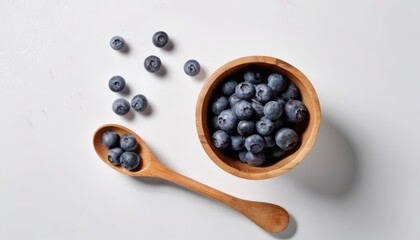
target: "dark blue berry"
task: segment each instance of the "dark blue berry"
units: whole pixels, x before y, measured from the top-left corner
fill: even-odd
[[[249,165],[254,166],[258,166],[262,165],[265,161],[266,160],[265,153],[263,152],[253,153],[249,151],[248,151],[245,156],[246,161]]]
[[[271,101],[267,103],[266,104],[264,107],[264,114],[267,118],[271,120],[275,120],[279,118],[282,115],[283,111],[283,107],[276,101]]]
[[[291,82],[289,82],[287,88],[280,94],[280,98],[281,98],[286,101],[293,99],[298,99],[299,97],[299,91],[297,87]]]
[[[148,56],[144,61],[144,66],[147,71],[153,73],[159,71],[159,70],[161,67],[161,61],[159,57],[152,55],[150,56]]]
[[[255,123],[252,121],[245,120],[241,120],[238,124],[237,127],[237,131],[240,135],[244,136],[248,136],[254,133],[255,129]]]
[[[142,112],[146,110],[148,105],[148,101],[146,97],[144,95],[140,94],[137,94],[139,95],[134,96],[131,101],[131,105],[132,107],[135,111]]]
[[[137,142],[134,136],[130,134],[125,134],[121,136],[120,141],[120,147],[125,151],[133,151],[135,150],[137,146]]]
[[[253,98],[251,104],[252,107],[254,111],[256,116],[260,118],[260,117],[264,116],[264,105],[255,98]]]
[[[231,108],[233,108],[234,105],[241,100],[241,99],[236,96],[236,94],[232,94],[229,98],[229,103]]]
[[[248,82],[240,82],[235,88],[235,92],[236,96],[240,99],[246,99],[244,100],[251,99],[255,94],[255,88],[253,84]]]
[[[225,109],[227,110],[223,110],[218,116],[218,124],[221,129],[228,132],[232,131],[237,126],[238,120],[238,119],[235,113],[230,109]]]
[[[221,113],[221,112],[229,107],[229,103],[228,99],[224,96],[220,96],[214,101],[211,107],[212,108],[212,112],[217,115]]]
[[[111,91],[115,92],[119,92],[123,90],[126,84],[124,78],[123,78],[120,76],[113,76],[109,81],[108,85]]]
[[[124,152],[121,156],[120,158],[121,164],[123,167],[130,171],[136,169],[140,164],[141,159],[136,153],[130,152]]]
[[[110,149],[114,147],[117,147],[119,143],[119,136],[116,132],[112,130],[108,130],[108,131],[103,132],[101,136],[101,140],[103,145]]]
[[[261,82],[262,78],[262,74],[258,71],[253,71],[249,70],[244,73],[244,81],[247,82],[254,84],[257,84]]]
[[[230,80],[226,82],[222,85],[222,93],[226,96],[228,97],[232,95],[235,91],[235,89],[238,84],[235,80]]]
[[[212,137],[212,141],[214,146],[219,149],[224,149],[228,147],[230,143],[230,139],[231,140],[228,134],[225,132],[221,130],[217,130],[217,131],[213,133]]]
[[[110,41],[110,46],[115,50],[120,50],[124,47],[125,43],[124,39],[122,37],[118,36],[114,36]]]
[[[234,105],[233,110],[234,110],[237,117],[241,120],[245,120],[250,119],[253,115],[253,109],[251,105],[252,104],[245,100],[241,100]]]
[[[130,109],[130,104],[127,100],[123,98],[119,98],[114,101],[112,105],[112,108],[115,113],[119,115],[124,115],[128,113]]]
[[[287,128],[280,128],[282,129],[278,130],[275,136],[275,140],[278,147],[285,151],[293,149],[296,145],[298,141],[298,137],[296,133],[293,129]]]
[[[258,101],[262,103],[265,103],[271,100],[274,96],[273,90],[266,84],[260,83],[262,84],[258,84],[255,88],[255,92],[256,90],[255,96]]]
[[[112,165],[120,165],[120,159],[121,155],[125,152],[120,148],[112,148],[108,153],[108,154],[107,158]]]
[[[237,151],[241,151],[244,147],[245,142],[245,138],[243,136],[237,135],[234,135],[230,136],[231,149]]]
[[[272,73],[274,74],[269,75],[268,79],[268,83],[267,85],[273,90],[275,94],[277,94],[285,90],[287,86],[287,80],[281,75],[276,73]]]
[[[155,46],[161,48],[165,46],[169,41],[169,37],[168,36],[165,32],[161,31],[159,31],[155,33],[152,38],[152,41]]]
[[[187,75],[192,76],[193,76],[197,75],[200,71],[200,65],[196,60],[190,59],[192,60],[188,60],[184,65],[184,71]]]
[[[265,143],[264,147],[266,148],[270,148],[276,145],[274,137],[271,135],[266,136],[262,137],[264,138]]]
[[[264,139],[259,135],[257,134],[253,134],[245,139],[245,146],[247,150],[253,153],[257,153],[263,150],[265,143]]]
[[[307,116],[307,110],[305,106],[301,101],[297,100],[290,100],[285,104],[284,109],[284,113],[287,121],[292,122],[290,123],[295,123],[303,121]]]
[[[256,123],[256,129],[259,134],[263,135],[267,135],[271,134],[274,130],[274,123],[269,119],[265,117],[263,117],[258,121]]]

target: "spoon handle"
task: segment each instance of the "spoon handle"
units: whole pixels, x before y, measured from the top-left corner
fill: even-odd
[[[200,193],[204,195],[227,205],[241,213],[263,229],[270,232],[281,232],[287,228],[289,221],[289,216],[286,210],[279,206],[273,204],[262,202],[250,201],[237,198],[203,184],[180,174],[161,165],[159,171],[156,171],[155,177],[156,177],[170,181],[196,192]]]

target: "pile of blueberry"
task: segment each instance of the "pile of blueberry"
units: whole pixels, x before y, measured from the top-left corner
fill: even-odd
[[[149,72],[154,73],[158,72],[161,68],[162,64],[160,58],[154,55],[149,55],[144,61],[144,68]],[[130,104],[127,100],[123,98],[119,98],[114,101],[112,107],[114,112],[119,115],[124,115],[128,113],[130,109]],[[144,112],[147,108],[148,102],[146,97],[140,94],[134,97],[131,101],[131,107],[135,110],[139,112]],[[159,31],[154,34],[152,38],[152,42],[156,47],[161,48],[168,46],[169,40],[168,34],[162,31]],[[197,75],[200,71],[200,64],[196,60],[192,59],[187,61],[184,65],[184,71],[187,75],[192,76]],[[124,79],[120,76],[113,76],[109,81],[109,88],[114,92],[119,92],[123,90],[126,84]],[[125,40],[120,36],[115,36],[111,38],[110,43],[111,48],[117,51],[123,51],[126,49]]]
[[[131,171],[136,169],[140,166],[141,160],[140,156],[135,153],[139,151],[138,147],[139,147],[136,140],[133,136],[129,134],[125,134],[120,137],[115,131],[109,130],[103,133],[101,137],[102,144],[108,148],[109,150],[107,158],[111,164],[116,166],[121,165],[126,169]]]
[[[298,133],[306,127],[308,112],[306,107],[300,100],[300,93],[295,84],[285,78],[282,74],[270,72],[260,68],[252,68],[233,75],[227,78],[216,91],[210,104],[212,129],[212,142],[215,147],[221,150],[226,154],[237,157],[241,161],[253,166],[269,165],[283,158],[297,146],[299,141]]]

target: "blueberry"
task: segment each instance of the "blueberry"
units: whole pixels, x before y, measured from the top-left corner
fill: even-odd
[[[226,96],[231,96],[235,91],[235,89],[238,84],[235,80],[230,80],[226,82],[222,85],[222,93]]]
[[[275,120],[272,120],[275,129],[279,129],[279,128],[284,126],[285,124],[282,118],[279,118]]]
[[[187,75],[192,76],[193,76],[197,75],[200,71],[200,65],[196,60],[190,59],[192,60],[188,60],[184,65],[184,71]]]
[[[111,130],[106,130],[108,131],[103,132],[101,136],[101,140],[103,145],[110,149],[114,147],[118,146],[119,140],[119,136],[115,131]]]
[[[268,78],[268,84],[267,84],[276,94],[281,92],[285,90],[287,86],[287,81],[282,75],[275,73],[271,74],[270,74]]]
[[[249,165],[254,166],[258,166],[262,165],[265,161],[266,160],[265,153],[263,152],[253,153],[249,151],[248,151],[245,156],[246,161]]]
[[[293,99],[298,99],[299,97],[299,91],[295,85],[291,82],[289,82],[287,87],[284,92],[281,93],[280,96],[283,100],[287,101]]]
[[[255,129],[255,123],[252,121],[245,120],[241,120],[238,124],[237,127],[237,131],[240,135],[245,136],[247,136],[253,134]]]
[[[119,92],[123,90],[126,84],[124,78],[123,78],[120,76],[113,76],[109,81],[108,85],[111,91],[115,92]]]
[[[228,134],[225,132],[221,130],[217,130],[217,131],[213,133],[212,137],[212,141],[214,146],[219,149],[224,149],[228,147],[230,143],[230,139],[231,140]]]
[[[243,120],[250,119],[253,115],[253,109],[251,105],[252,104],[245,100],[242,100],[240,101],[234,105],[233,110],[234,110],[236,115],[239,118],[237,119]]]
[[[281,98],[280,99],[279,97],[274,100],[279,103],[282,107],[283,108],[284,108],[286,101]]]
[[[136,169],[140,164],[140,158],[136,153],[130,152],[125,152],[120,156],[121,165],[128,170],[131,170],[129,171]]]
[[[124,47],[125,43],[125,41],[122,37],[118,36],[114,36],[110,41],[110,46],[115,50],[120,50]]]
[[[285,104],[284,109],[285,116],[288,122],[295,123],[303,121],[306,118],[307,114],[307,110],[305,106],[301,101],[297,100],[290,100]]]
[[[139,95],[134,96],[131,101],[131,105],[132,107],[135,111],[142,112],[146,110],[148,105],[148,101],[146,97],[144,95],[140,94],[137,94]]]
[[[169,37],[168,36],[165,32],[161,31],[158,31],[153,35],[152,40],[153,43],[156,47],[161,48],[165,46],[169,41]]]
[[[211,107],[212,108],[212,112],[217,115],[221,113],[221,112],[229,107],[229,100],[224,96],[220,96],[214,101]]]
[[[253,98],[251,104],[252,107],[254,111],[256,116],[259,117],[265,116],[264,115],[264,105],[255,98]]]
[[[247,150],[253,153],[257,153],[263,150],[265,143],[264,139],[259,135],[257,134],[253,134],[245,139],[245,146]]]
[[[214,129],[219,130],[220,128],[218,124],[218,116],[213,116],[212,119],[212,125]]]
[[[236,96],[240,99],[251,99],[255,94],[255,88],[253,84],[248,82],[240,82],[235,88],[235,92]]]
[[[264,107],[264,114],[267,118],[271,120],[275,120],[279,118],[282,114],[283,112],[283,108],[278,102],[274,101],[271,101],[267,103],[266,104]]]
[[[257,84],[261,82],[262,78],[262,74],[260,72],[256,71],[249,71],[251,70],[244,72],[244,81],[247,82],[254,84]]]
[[[269,101],[274,97],[274,93],[272,89],[266,84],[258,84],[255,88],[256,93],[255,94],[256,97],[258,101],[262,102],[260,103],[265,103]]]
[[[246,153],[249,151],[244,150],[246,151],[242,151],[238,153],[238,157],[241,162],[246,163],[247,163],[246,158]]]
[[[120,165],[120,159],[121,155],[125,152],[122,149],[117,147],[118,148],[112,148],[108,153],[108,154],[107,158],[112,165]]]
[[[229,98],[229,103],[231,108],[238,102],[241,100],[242,99],[240,99],[235,95],[237,94],[232,94]]]
[[[245,138],[243,136],[237,135],[234,135],[230,136],[230,141],[232,150],[239,151],[240,151],[244,148]]]
[[[275,139],[277,146],[283,150],[289,150],[293,149],[296,145],[298,141],[298,137],[296,133],[293,129],[287,128],[280,128],[282,129],[278,130],[275,136]]]
[[[270,148],[276,145],[274,137],[270,135],[262,137],[264,138],[265,143],[264,147],[266,148]]]
[[[161,61],[159,57],[153,55],[149,55],[144,61],[144,66],[147,71],[153,73],[159,71],[159,70],[161,67]]]
[[[225,109],[227,110],[223,110],[218,116],[218,124],[221,129],[228,132],[232,131],[237,125],[238,119],[235,113],[230,109]]]
[[[258,121],[256,123],[256,129],[259,134],[263,135],[267,135],[271,134],[274,130],[274,123],[269,119],[265,117],[263,117]]]
[[[137,142],[134,136],[130,134],[125,134],[121,136],[120,141],[120,147],[125,151],[133,151],[135,150],[137,146]]]
[[[119,98],[115,100],[112,105],[112,108],[115,113],[119,115],[124,115],[128,113],[130,109],[130,103],[125,99],[123,98]]]

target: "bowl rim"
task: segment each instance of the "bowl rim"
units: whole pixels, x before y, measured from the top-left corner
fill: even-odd
[[[247,179],[252,179],[254,180],[271,178],[282,174],[290,170],[300,163],[309,153],[316,141],[321,124],[321,112],[319,100],[315,90],[312,84],[306,76],[299,70],[290,64],[282,60],[268,56],[247,56],[235,59],[225,64],[216,70],[206,81],[202,87],[196,104],[196,127],[200,142],[206,153],[214,163],[227,172],[235,176]],[[313,110],[310,114],[311,121],[314,122],[304,131],[309,131],[310,135],[304,145],[301,145],[296,152],[297,154],[293,159],[279,168],[275,168],[270,171],[262,172],[245,172],[231,166],[218,157],[208,142],[203,125],[206,123],[207,114],[203,110],[206,97],[208,98],[207,94],[214,83],[218,79],[229,70],[235,69],[243,65],[253,64],[276,65],[273,67],[280,68],[288,72],[294,76],[304,86],[308,93],[307,97],[313,104]]]

